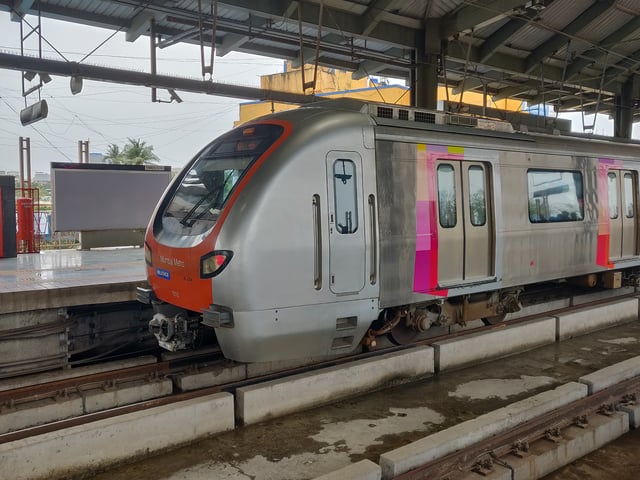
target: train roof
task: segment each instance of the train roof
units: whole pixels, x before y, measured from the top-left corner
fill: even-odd
[[[302,109],[316,109],[320,108],[335,111],[359,112],[370,116],[376,125],[435,130],[441,130],[453,133],[465,133],[486,136],[498,136],[504,138],[555,143],[554,139],[564,142],[575,140],[580,143],[595,145],[610,145],[628,146],[634,149],[640,148],[640,142],[636,140],[590,134],[582,134],[575,132],[565,132],[550,129],[546,132],[529,131],[526,127],[517,131],[510,122],[498,119],[433,110],[423,109],[400,105],[375,103],[346,98],[324,100],[302,107]]]
[[[571,150],[573,154],[621,157],[640,159],[640,142],[618,138],[562,132],[558,130],[547,133],[528,131],[526,129],[516,130],[510,122],[497,119],[397,105],[376,103],[347,98],[321,100],[294,110],[283,111],[270,116],[284,118],[297,123],[304,118],[320,113],[339,112],[362,115],[363,122],[381,127],[389,133],[394,131],[399,133],[403,130],[423,130],[455,135],[463,134],[470,137],[476,137],[480,143],[482,138],[499,139],[538,145],[536,148],[554,150]]]

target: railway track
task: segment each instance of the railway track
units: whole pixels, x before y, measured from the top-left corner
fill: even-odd
[[[196,353],[190,356],[181,356],[176,360],[165,361],[144,365],[78,376],[0,391],[0,415],[9,410],[34,404],[46,399],[57,401],[67,398],[74,394],[81,395],[85,392],[94,389],[112,390],[136,382],[152,382],[164,378],[173,378],[191,374],[203,368],[233,368],[238,365],[225,359],[220,354],[217,359],[210,359],[205,363],[190,362],[190,360],[201,360],[201,355]],[[234,392],[236,388],[243,387],[302,373],[345,364],[365,358],[371,358],[392,352],[411,348],[411,346],[391,346],[371,352],[357,354],[295,367],[275,370],[271,372],[187,391],[181,391],[174,386],[173,391],[170,395],[140,402],[130,405],[111,408],[100,412],[88,413],[77,417],[54,421],[41,425],[35,425],[15,431],[0,433],[0,444],[28,437],[123,414],[204,396],[223,391]]]
[[[173,380],[171,393],[158,398],[141,400],[130,406],[124,405],[106,409],[102,412],[88,412],[73,418],[64,419],[41,425],[30,425],[17,431],[0,431],[0,444],[6,442],[40,433],[113,416],[206,395],[221,391],[234,392],[236,388],[330,367],[348,364],[355,361],[378,356],[440,341],[463,337],[477,333],[501,329],[508,325],[512,325],[528,321],[537,316],[570,312],[578,308],[584,308],[584,305],[548,310],[534,315],[496,323],[489,326],[480,326],[426,338],[409,345],[394,345],[390,343],[383,343],[376,349],[323,361],[289,367],[273,368],[269,371],[256,374],[247,373],[241,378],[236,377],[230,381],[224,381],[186,391],[176,379],[205,370],[217,369],[221,371],[232,370],[240,365],[224,359],[218,349],[180,354],[166,353],[166,359],[155,363],[59,379],[0,391],[0,414],[19,408],[25,408],[47,399],[58,401],[96,389],[113,390],[138,382],[153,382],[162,379]],[[531,299],[548,298],[549,292],[545,291],[537,296],[529,297],[529,304],[536,304]],[[595,306],[605,303],[609,299],[602,299],[586,304]],[[634,294],[615,297],[616,299],[625,298]]]
[[[181,391],[176,380],[181,376],[197,374],[214,368],[232,370],[240,365],[223,359],[204,361],[202,357],[196,359],[178,355],[154,364],[68,379],[37,385],[28,385],[15,389],[0,392],[0,402],[3,406],[3,413],[53,398],[63,402],[65,398],[95,390],[107,391],[138,382],[151,383],[162,381],[172,383],[171,393],[160,397],[141,400],[129,405],[122,405],[100,411],[86,413],[70,418],[8,432],[0,436],[0,444],[8,444],[19,439],[26,441],[30,437],[88,424],[136,412],[169,406],[173,412],[171,405],[216,395],[231,395],[237,399],[237,391],[255,386],[262,389],[261,384],[273,380],[282,379],[302,373],[308,372],[313,376],[316,370],[322,372],[333,367],[349,369],[351,363],[356,363],[364,358],[372,359],[393,352],[404,354],[403,350],[410,352],[423,347],[411,345],[390,347],[315,364],[275,369],[257,374],[246,371],[243,377],[220,382],[216,385],[197,388],[189,391]],[[502,454],[516,443],[508,439],[500,445],[486,444],[477,445],[475,451],[470,450],[463,459],[452,460],[448,467],[430,465],[429,468],[442,469],[443,478],[448,478],[447,467],[460,472],[461,467],[486,471],[511,461],[502,459]],[[547,428],[531,426],[531,434],[519,428],[513,435],[526,439],[525,444],[539,443],[540,432],[557,431],[576,416],[592,415],[585,406],[575,406],[584,410],[584,414],[567,413],[563,418],[554,417],[549,420],[553,425]],[[489,327],[470,328],[448,335],[421,340],[421,344],[434,343],[445,339],[462,338],[481,332],[488,332],[487,336],[517,323],[527,323],[529,317]],[[406,478],[431,478],[432,471],[422,474],[421,470],[411,473],[418,476]],[[623,400],[622,392],[618,397],[611,399],[608,403],[617,403]],[[627,393],[637,390],[637,385],[633,385]],[[603,302],[597,301],[592,304],[594,308]],[[564,312],[570,311],[578,307],[568,307]]]
[[[396,480],[415,480],[438,479],[454,480],[467,475],[471,472],[477,473],[479,479],[494,472],[496,465],[512,471],[516,471],[515,461],[533,454],[532,445],[541,442],[547,443],[551,446],[562,444],[563,434],[570,427],[587,428],[594,416],[610,417],[622,406],[634,405],[640,394],[640,376],[622,382],[533,419],[488,439],[460,449],[455,452],[395,477]]]

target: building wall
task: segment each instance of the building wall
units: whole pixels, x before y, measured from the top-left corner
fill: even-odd
[[[318,67],[318,72],[316,82],[315,94],[319,94],[349,90],[355,90],[369,87],[369,79],[365,78],[358,80],[353,80],[351,72],[344,71],[326,67]],[[261,77],[261,88],[266,89],[284,91],[294,93],[303,93],[302,84],[302,69],[293,69],[290,62],[285,63],[285,72],[277,74],[267,75]],[[313,79],[314,71],[314,65],[305,65],[304,71],[305,81],[310,83]],[[305,93],[314,93],[313,89],[307,89]]]
[[[373,102],[405,105],[409,105],[409,92],[406,87],[397,85],[383,86],[371,87],[347,91],[341,91],[323,94],[323,98],[339,98],[346,97]],[[299,105],[283,103],[264,101],[260,102],[249,102],[240,105],[240,117],[238,121],[234,122],[234,126],[244,123],[248,121],[268,114],[296,108]]]
[[[312,93],[328,98],[336,98],[347,97],[377,103],[385,103],[408,106],[410,101],[410,92],[408,86],[379,84],[368,78],[353,80],[351,72],[323,67],[318,67],[315,91],[307,88],[306,93]],[[261,88],[266,89],[296,93],[302,93],[302,69],[291,69],[291,63],[287,62],[283,73],[261,76]],[[234,122],[234,127],[256,118],[272,113],[298,108],[298,105],[266,101],[244,103],[240,105],[239,114],[239,120]],[[463,102],[463,106],[460,110],[464,113],[464,104],[483,106],[484,96],[476,92],[465,92],[461,94],[453,95],[450,88],[447,97],[447,89],[441,85],[438,89],[438,101],[449,100],[449,102]],[[494,102],[487,96],[486,106],[490,108],[518,112],[523,110],[522,101],[513,99],[505,99]],[[305,65],[304,73],[306,82],[313,80],[314,69],[313,65]]]

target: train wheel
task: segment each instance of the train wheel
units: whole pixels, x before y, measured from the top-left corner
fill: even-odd
[[[506,317],[506,313],[498,315],[489,317],[485,317],[481,318],[481,319],[485,326],[494,325],[503,322]]]
[[[409,344],[414,342],[420,334],[418,331],[405,325],[404,322],[401,322],[391,330],[388,335],[390,339],[394,344],[399,345],[404,345]]]

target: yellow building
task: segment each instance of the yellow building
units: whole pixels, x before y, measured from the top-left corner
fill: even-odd
[[[354,80],[350,72],[319,66],[314,94],[328,98],[338,98],[345,97],[378,103],[385,103],[408,106],[410,102],[410,92],[408,87],[401,85],[389,85],[384,82],[377,82],[368,78]],[[287,62],[283,73],[262,76],[260,80],[262,89],[299,93],[303,93],[302,87],[303,83],[302,68],[292,69],[290,62]],[[239,121],[233,122],[235,126],[264,115],[298,107],[297,105],[270,101],[257,101],[240,104]],[[450,88],[448,99],[450,103],[459,102],[462,97],[464,104],[483,106],[483,95],[476,92],[466,92],[462,94],[453,95]],[[487,107],[514,112],[523,110],[521,100],[504,99],[497,102],[490,101]],[[304,75],[307,82],[313,79],[314,65],[305,65]],[[447,100],[447,90],[441,85],[438,89],[438,101]],[[306,93],[312,93],[309,88]]]

